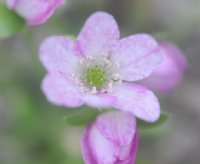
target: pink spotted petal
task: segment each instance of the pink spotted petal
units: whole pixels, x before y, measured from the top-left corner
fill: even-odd
[[[76,49],[76,43],[70,40],[69,38],[60,36],[52,36],[44,41],[41,46],[40,48],[39,57],[43,65],[44,65],[48,72],[57,72],[70,76],[74,73],[76,67],[79,61],[78,55],[77,57],[78,52]]]
[[[20,15],[27,20],[27,23],[31,25],[35,25],[43,23],[52,15],[59,6],[64,4],[64,0],[7,0],[7,3],[9,7],[13,9]]]
[[[121,110],[129,112],[135,115],[135,116],[148,122],[154,122],[159,118],[160,114],[160,108],[159,103],[157,99],[153,93],[145,88],[141,86],[134,84],[129,84],[125,83],[115,88],[113,95],[115,95],[117,98],[117,102],[116,100],[115,108]]]
[[[75,84],[66,78],[61,76],[57,74],[48,74],[44,79],[42,83],[42,89],[46,96],[49,101],[56,105],[70,107],[78,107],[82,105],[83,103],[82,99],[81,98],[81,94]]]
[[[136,129],[136,122],[135,118],[132,114],[124,112],[108,112],[106,113],[101,115],[97,118],[96,122],[96,126],[97,128],[104,137],[114,144],[118,146],[121,146],[129,144],[132,142],[132,137],[133,139]]]
[[[118,26],[115,20],[110,14],[103,12],[96,12],[88,18],[78,37],[78,40],[80,43],[81,44],[84,55],[89,55],[94,56],[92,55],[97,55],[97,56],[105,53],[110,54],[111,50],[112,52],[112,47],[116,45],[116,44],[119,39],[119,33]]]
[[[137,34],[120,40],[119,45],[114,54],[112,57],[114,62],[118,61],[119,65],[118,71],[122,78],[123,80],[130,81],[136,81],[144,78],[150,75],[154,69],[158,66],[161,61],[162,57],[162,53],[157,43],[150,35],[144,34]]]

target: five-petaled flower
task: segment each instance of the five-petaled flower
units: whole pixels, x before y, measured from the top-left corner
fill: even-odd
[[[14,10],[22,17],[26,20],[29,25],[36,25],[44,23],[54,12],[59,6],[64,4],[64,0],[7,0],[7,3],[9,8]]]
[[[97,12],[90,16],[86,22],[83,28],[78,36],[76,41],[72,41],[69,37],[61,36],[53,36],[45,40],[41,46],[39,54],[40,59],[48,72],[42,84],[42,89],[46,95],[47,99],[54,104],[69,107],[78,107],[82,105],[86,105],[98,108],[113,108],[131,113],[141,119],[151,122],[156,121],[160,115],[160,108],[158,100],[153,93],[144,87],[133,82],[140,80],[149,76],[162,60],[162,52],[158,44],[153,37],[147,34],[138,34],[130,36],[120,40],[120,36],[117,24],[113,17],[109,14],[104,12]]]
[[[138,132],[136,126],[136,121],[133,115],[125,112],[118,112],[106,112],[103,114],[98,116],[95,121],[89,124],[85,129],[82,139],[81,145],[83,158],[86,164],[134,164],[136,159],[138,143]]]

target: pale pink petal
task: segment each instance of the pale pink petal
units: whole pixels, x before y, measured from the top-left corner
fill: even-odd
[[[78,89],[76,85],[71,81],[68,79],[57,74],[48,74],[44,79],[42,83],[42,89],[46,96],[49,101],[56,105],[70,107],[78,107],[82,105],[83,103],[82,99],[81,98],[81,94]]]
[[[135,119],[131,114],[120,112],[109,112],[102,115],[98,116],[96,120],[88,125],[85,130],[82,139],[81,145],[83,157],[85,164],[123,164],[134,164],[136,158],[138,142],[138,131],[136,130]],[[129,136],[130,137],[126,137],[126,135]],[[128,139],[128,141],[125,140]]]
[[[96,125],[93,125],[90,130],[89,141],[90,147],[94,157],[96,158],[97,163],[106,164],[115,164],[113,163],[117,160],[117,156],[116,156],[119,150],[118,150],[117,146],[114,145],[105,138],[104,137],[95,126]]]
[[[81,142],[81,147],[83,159],[85,163],[86,164],[93,164],[97,161],[96,160],[91,149],[90,144],[90,140],[89,136],[91,128],[93,125],[93,123],[91,123],[88,125],[87,126],[84,131]]]
[[[133,139],[132,141],[131,148],[130,152],[129,157],[126,161],[123,161],[125,162],[121,164],[135,164],[136,156],[137,158],[137,153],[139,142],[139,134],[138,129],[137,129]]]
[[[119,146],[123,146],[131,143],[136,130],[136,122],[135,118],[132,114],[124,112],[108,112],[99,116],[96,121],[96,126],[97,128],[103,136],[115,145]]]
[[[136,131],[134,135],[134,137],[131,144],[130,143],[130,147],[126,147],[123,148],[126,150],[128,148],[128,151],[130,152],[124,152],[124,150],[121,151],[118,161],[117,160],[116,164],[135,164],[135,159],[136,161],[138,147],[139,139],[139,133],[137,128]],[[128,153],[128,157],[127,155]]]
[[[115,106],[115,108],[120,110],[132,113],[134,115],[139,118],[149,122],[154,122],[159,118],[160,114],[160,108],[159,103],[157,99],[153,93],[145,88],[141,86],[134,84],[123,83],[123,84],[117,87],[113,93],[113,95],[115,95],[117,99]]]
[[[161,63],[150,76],[142,81],[143,84],[148,87],[152,89],[161,93],[166,93],[175,89],[181,81],[183,77],[184,73],[188,66],[187,60],[186,59],[184,55],[179,48],[174,45],[174,44],[166,42],[162,42],[161,44],[160,42],[160,47],[161,47],[164,53],[163,54],[163,60]]]
[[[103,108],[109,108],[113,106],[116,100],[117,99],[113,96],[106,94],[95,94],[97,95],[93,94],[88,93],[84,94],[83,99],[86,105],[96,108],[100,109]]]
[[[43,65],[44,65],[48,72],[57,72],[70,76],[73,74],[74,74],[75,68],[79,63],[78,52],[76,49],[76,43],[70,40],[69,38],[60,36],[52,36],[44,41],[41,46],[40,49],[39,53],[39,57]]]
[[[97,12],[95,13],[89,17],[81,31],[77,39],[80,43],[81,44],[84,55],[96,55],[96,56],[100,55],[104,53],[111,54],[109,53],[113,50],[112,49],[116,44],[119,39],[119,33],[118,26],[115,20],[110,14],[103,12]]]
[[[25,19],[26,19],[28,24],[33,25],[35,25],[43,23],[52,15],[59,6],[64,4],[64,0],[8,0],[7,2],[9,7],[13,9],[20,15]]]
[[[162,56],[162,52],[159,47],[157,43],[150,35],[144,34],[137,34],[120,40],[118,48],[116,49],[114,54],[112,57],[113,61],[118,63],[119,65],[118,72],[122,77],[123,80],[130,81],[134,81],[142,79],[150,75],[153,71],[159,64],[161,62]]]

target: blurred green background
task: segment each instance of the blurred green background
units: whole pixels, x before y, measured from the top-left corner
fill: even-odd
[[[137,164],[195,164],[200,163],[200,100],[199,102],[200,93],[200,0],[66,0],[66,5],[60,8],[47,23],[36,27],[27,27],[15,36],[0,40],[0,164],[83,164],[80,149],[80,137],[84,126],[71,126],[65,121],[65,117],[68,113],[66,109],[52,105],[46,99],[40,88],[40,84],[45,74],[45,70],[42,66],[38,59],[38,48],[41,42],[47,37],[53,35],[77,35],[87,17],[95,11],[102,10],[111,13],[116,19],[119,25],[122,37],[130,35],[134,33],[149,33],[155,36],[159,40],[169,40],[175,42],[185,53],[189,62],[190,66],[181,85],[168,95],[159,95],[162,109],[167,112],[171,113],[171,120],[165,125],[152,131],[141,131],[141,137]]]

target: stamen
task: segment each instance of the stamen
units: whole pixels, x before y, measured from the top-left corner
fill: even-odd
[[[107,58],[108,56],[108,54],[104,52],[102,52],[101,55],[102,56]]]
[[[101,64],[102,67],[105,68],[110,68],[111,67],[111,63],[110,60],[106,59],[108,58],[103,58]]]
[[[92,87],[91,91],[89,92],[92,94],[96,94],[97,92],[97,91],[96,87]]]
[[[95,60],[93,56],[88,55],[86,58],[88,62],[95,62]]]
[[[113,74],[112,76],[112,80],[115,81],[119,81],[120,79],[120,75],[118,74]]]
[[[122,83],[122,80],[120,75],[118,74],[113,74],[111,78],[113,83],[118,84],[118,85]]]
[[[103,52],[102,51],[101,56],[108,59],[109,60],[111,55],[109,54],[111,53],[107,53]]]
[[[109,71],[109,70],[114,63],[114,68],[119,67],[119,62],[112,63],[110,59],[109,60],[110,55],[106,53],[102,53],[100,58],[95,59],[94,56],[88,55],[83,59],[80,59],[79,62],[82,67],[83,71],[80,71],[86,73],[83,75],[78,74],[80,73],[72,74],[72,76],[71,76],[75,83],[80,87],[80,91],[83,93],[98,94],[104,94],[108,93],[113,92],[113,87],[116,85],[120,84],[122,80],[119,74],[110,74],[113,69]]]
[[[101,88],[103,89],[99,90],[99,93],[103,94],[107,93],[107,90],[105,88]]]
[[[90,90],[85,86],[80,86],[80,89],[82,93],[86,93]]]

